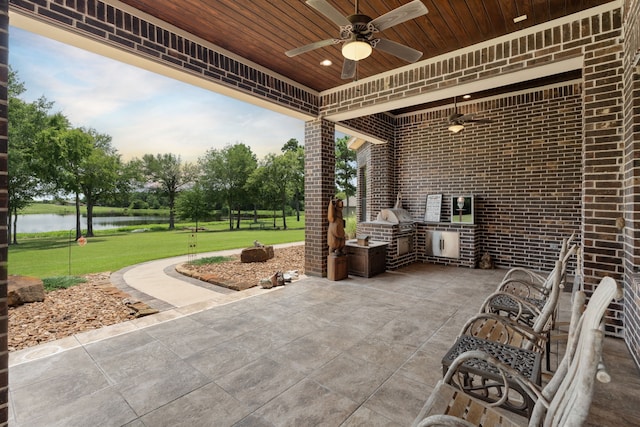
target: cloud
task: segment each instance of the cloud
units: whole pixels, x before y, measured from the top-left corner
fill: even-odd
[[[92,128],[112,136],[112,142],[125,159],[140,157],[144,154],[170,153],[179,154],[184,160],[194,161],[209,149],[220,149],[226,145],[241,142],[249,146],[260,159],[268,153],[278,153],[285,142],[292,138],[304,141],[304,123],[298,120],[122,63],[18,29],[10,27],[10,63],[28,89],[23,98],[33,100],[42,95],[55,102],[53,110],[64,113],[74,126]]]

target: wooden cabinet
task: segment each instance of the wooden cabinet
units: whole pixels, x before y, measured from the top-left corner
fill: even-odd
[[[382,272],[386,271],[386,254],[387,242],[380,242],[370,241],[368,246],[362,246],[357,244],[356,240],[351,240],[346,242],[345,250],[348,256],[348,273],[354,275],[364,277],[371,277]]]

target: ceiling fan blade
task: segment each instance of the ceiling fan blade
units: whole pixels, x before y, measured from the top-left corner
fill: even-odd
[[[344,26],[351,25],[350,21],[336,9],[332,6],[325,0],[307,0],[306,3],[312,7],[332,21],[339,26]]]
[[[414,0],[387,13],[375,19],[370,22],[378,31],[382,31],[393,26],[418,17],[428,13],[427,7],[419,0]]]
[[[406,61],[410,63],[414,63],[422,56],[422,52],[401,44],[385,39],[379,39],[375,47],[377,49],[393,55]]]
[[[356,61],[350,60],[345,58],[343,65],[341,77],[343,79],[351,79],[355,77],[356,71],[356,65],[357,67]]]
[[[303,46],[290,50],[284,53],[289,57],[293,57],[298,55],[304,53],[323,47],[327,46],[341,42],[341,39],[327,39],[325,40],[319,41]]]

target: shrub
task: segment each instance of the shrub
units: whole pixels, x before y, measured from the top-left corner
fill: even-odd
[[[347,239],[352,239],[356,237],[356,219],[355,215],[351,215],[346,218],[345,233]]]
[[[188,263],[191,265],[198,265],[213,264],[220,263],[233,260],[234,258],[230,257],[218,256],[215,256],[211,257],[207,257],[194,260]]]
[[[54,277],[44,278],[43,281],[44,288],[47,292],[59,289],[65,289],[87,281],[86,279],[80,277],[72,276],[56,276]]]

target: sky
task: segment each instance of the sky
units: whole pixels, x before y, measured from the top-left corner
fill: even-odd
[[[126,161],[147,154],[173,153],[180,156],[185,161],[194,162],[209,149],[220,149],[239,142],[249,146],[259,159],[270,153],[279,154],[282,146],[292,137],[304,144],[304,121],[277,113],[104,57],[10,26],[9,39],[9,63],[27,89],[20,97],[28,103],[42,96],[55,103],[50,113],[61,112],[69,119],[73,127],[93,128],[112,137],[112,144]]]

